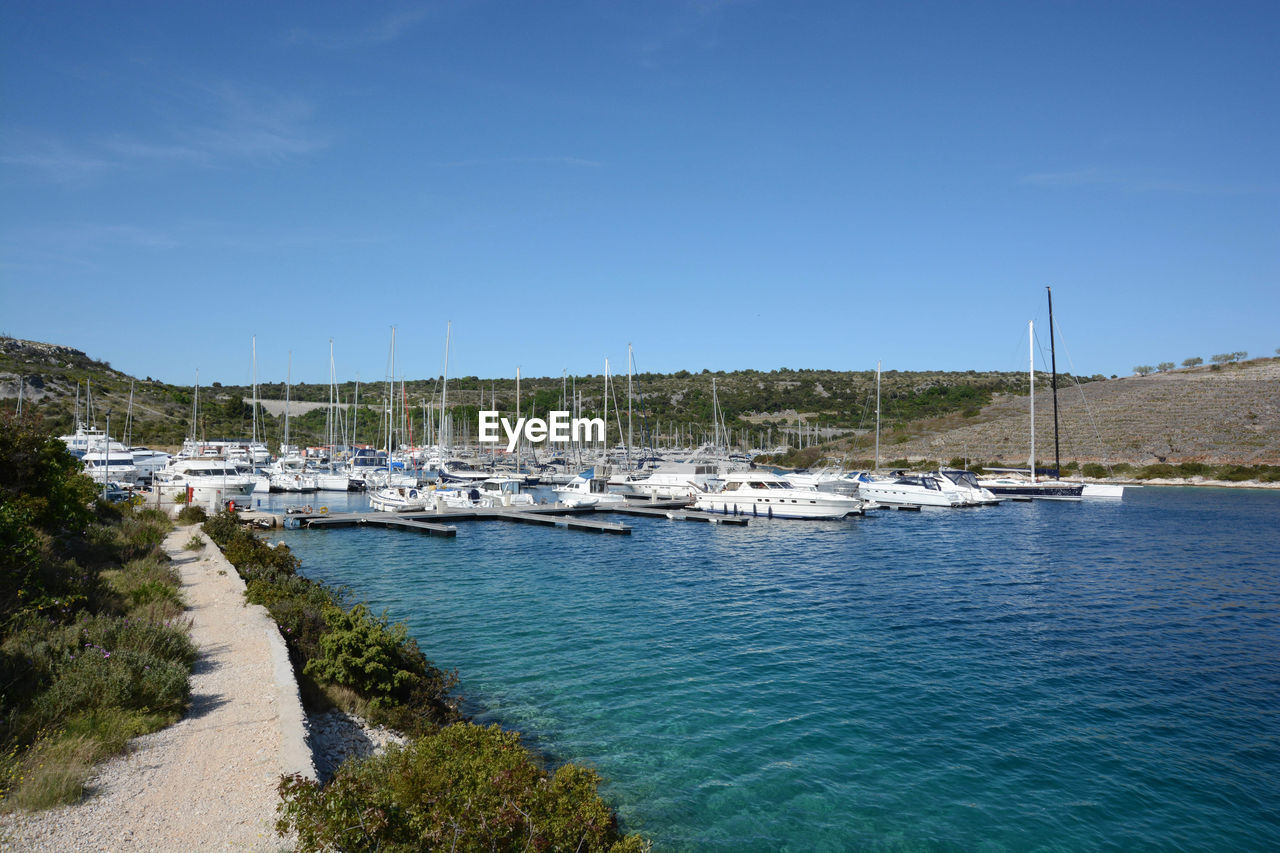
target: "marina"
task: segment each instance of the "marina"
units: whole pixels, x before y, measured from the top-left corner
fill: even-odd
[[[627,828],[649,833],[660,850],[767,851],[782,849],[1032,849],[1050,839],[1061,849],[1265,849],[1280,836],[1257,816],[1280,805],[1270,781],[1280,769],[1273,697],[1280,694],[1280,592],[1274,572],[1280,553],[1267,531],[1280,511],[1280,492],[1148,487],[1118,501],[1016,501],[965,510],[879,511],[845,522],[711,516],[723,524],[673,524],[668,513],[705,514],[628,504],[629,536],[578,536],[544,525],[455,523],[458,535],[436,542],[342,527],[276,530],[313,577],[338,585],[407,623],[430,659],[460,671],[467,710],[483,722],[516,729],[548,756],[598,767]],[[365,498],[354,493],[329,508],[333,516],[354,513]],[[286,496],[272,495],[262,508],[282,515]],[[597,510],[574,517],[609,519]]]

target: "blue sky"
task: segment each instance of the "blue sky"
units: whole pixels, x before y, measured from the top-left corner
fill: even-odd
[[[774,368],[1021,369],[1027,320],[1045,320],[1044,285],[1053,285],[1061,364],[1082,373],[1127,374],[1134,365],[1239,350],[1272,355],[1280,339],[1280,3],[887,3],[825,2],[55,3],[6,0],[0,21],[0,333],[75,346],[128,372],[179,383],[248,380],[251,336],[257,335],[259,376],[282,380],[290,350],[295,381],[327,381],[330,337],[341,378],[383,379],[393,323],[400,372],[416,379],[441,373],[446,321],[454,322],[450,375],[558,375],[623,370],[629,341],[639,370]]]

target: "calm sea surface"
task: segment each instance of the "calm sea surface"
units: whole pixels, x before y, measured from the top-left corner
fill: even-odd
[[[745,529],[632,517],[629,538],[494,522],[461,522],[456,540],[372,528],[284,532],[309,575],[338,585],[408,623],[429,658],[459,672],[468,710],[519,732],[545,754],[597,767],[626,828],[646,833],[661,850],[1277,850],[1280,841],[1280,492],[1148,487],[1117,501],[1012,503],[976,510],[881,512],[842,522],[752,521]],[[347,498],[323,499],[337,510]]]

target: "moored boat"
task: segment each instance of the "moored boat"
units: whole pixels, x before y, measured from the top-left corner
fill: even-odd
[[[850,496],[795,487],[781,476],[765,470],[748,470],[725,474],[723,486],[717,491],[701,493],[695,497],[695,508],[710,512],[796,519],[837,519],[864,513],[864,500]]]

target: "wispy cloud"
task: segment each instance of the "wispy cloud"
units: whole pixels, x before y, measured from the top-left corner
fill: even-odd
[[[602,162],[571,156],[554,156],[548,157],[477,158],[473,159],[435,162],[436,167],[474,167],[520,165],[552,165],[576,167],[598,168],[602,166]]]
[[[704,48],[714,48],[719,42],[717,28],[722,17],[735,7],[751,4],[755,0],[686,0],[677,4],[671,14],[664,17],[651,19],[651,27],[636,45],[635,50],[641,64],[648,68],[656,68],[665,64],[673,53],[691,44]]]
[[[1133,193],[1160,193],[1217,196],[1246,195],[1275,192],[1276,187],[1260,184],[1234,183],[1220,183],[1146,177],[1115,170],[1106,170],[1094,167],[1067,171],[1032,173],[1020,177],[1017,182],[1023,185],[1050,188],[1076,188],[1090,186],[1107,187]]]
[[[119,134],[69,141],[46,132],[9,132],[0,153],[0,163],[31,172],[60,184],[85,183],[111,174],[166,167],[227,168],[241,163],[262,164],[303,156],[328,147],[331,140],[314,129],[314,108],[308,101],[271,94],[251,93],[230,83],[186,87],[172,99],[180,106],[162,110],[167,122],[150,130],[148,134]]]
[[[303,28],[294,28],[288,35],[288,41],[293,44],[307,44],[330,50],[349,50],[383,45],[397,40],[424,22],[432,13],[432,8],[419,6],[388,13],[363,25],[346,30],[326,32]]]
[[[6,141],[0,152],[0,163],[20,169],[33,172],[48,180],[61,184],[78,183],[95,177],[115,167],[113,160],[96,152],[72,145],[49,134],[18,130],[9,130],[4,134]]]

